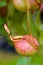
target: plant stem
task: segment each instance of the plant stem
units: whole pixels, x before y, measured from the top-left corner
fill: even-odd
[[[27,8],[27,23],[30,35],[32,35],[30,25],[29,14],[29,10]]]
[[[27,20],[28,28],[30,35],[32,35],[30,25],[30,21],[29,17],[30,13],[29,15],[30,11],[29,9],[31,8],[30,1],[28,4],[28,0],[25,0],[25,1],[27,8]]]

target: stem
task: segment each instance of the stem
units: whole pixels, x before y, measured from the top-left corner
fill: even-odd
[[[29,14],[29,10],[27,8],[27,22],[30,35],[32,36],[30,25]]]
[[[28,28],[30,35],[32,35],[30,25],[29,14],[30,13],[29,9],[31,8],[30,1],[26,0],[25,1],[27,8],[27,20]],[[28,4],[28,2],[29,2],[29,3]]]

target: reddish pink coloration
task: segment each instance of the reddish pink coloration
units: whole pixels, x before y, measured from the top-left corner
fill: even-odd
[[[24,39],[29,42],[34,43],[34,45],[38,47],[39,45],[37,39],[31,36],[27,35],[26,36],[25,34]]]
[[[32,49],[30,44],[27,44],[29,43],[24,40],[20,40],[18,43],[17,41],[15,45],[17,46],[14,46],[20,50],[21,48],[21,52],[25,53],[29,51],[31,52]]]
[[[42,12],[43,10],[43,4],[41,4],[40,9]]]
[[[38,46],[39,46],[38,42],[34,37],[27,35],[25,35],[25,37],[24,35],[22,39],[19,39],[13,40],[16,51],[20,54],[27,56],[35,54],[38,50]]]

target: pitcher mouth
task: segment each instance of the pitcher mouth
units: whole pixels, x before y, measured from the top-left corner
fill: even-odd
[[[11,41],[20,40],[18,39],[23,39],[23,36],[10,36]]]

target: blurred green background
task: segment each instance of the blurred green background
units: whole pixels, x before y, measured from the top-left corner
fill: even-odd
[[[30,57],[27,57],[21,56],[16,53],[14,52],[16,51],[12,52],[10,48],[13,47],[13,44],[10,40],[8,35],[4,29],[3,25],[4,27],[4,23],[6,23],[8,26],[11,32],[11,34],[15,36],[16,35],[22,35],[29,34],[28,22],[27,21],[27,16],[26,12],[21,12],[17,10],[16,9],[13,5],[12,0],[10,0],[12,1],[8,0],[9,1],[11,2],[7,3],[7,0],[1,0],[3,1],[0,1],[0,65],[43,65],[43,21],[41,21],[40,16],[41,11],[40,10],[36,10],[33,15],[30,11],[29,13],[30,17],[29,15],[30,19],[29,17],[30,21],[30,24],[32,35],[38,39],[39,43],[40,47],[39,45],[39,49],[38,53],[37,53],[34,55]],[[5,46],[4,47],[6,48],[3,49],[1,48],[1,46],[2,48],[4,44]],[[6,36],[5,37],[5,38],[2,37]],[[6,51],[4,50],[7,49]],[[2,41],[3,41],[3,42],[2,43]],[[5,44],[6,44],[7,45],[5,45]],[[10,49],[10,50],[9,51],[9,49]],[[13,50],[14,50],[14,49],[13,48]],[[2,51],[1,52],[1,50],[2,50]]]

